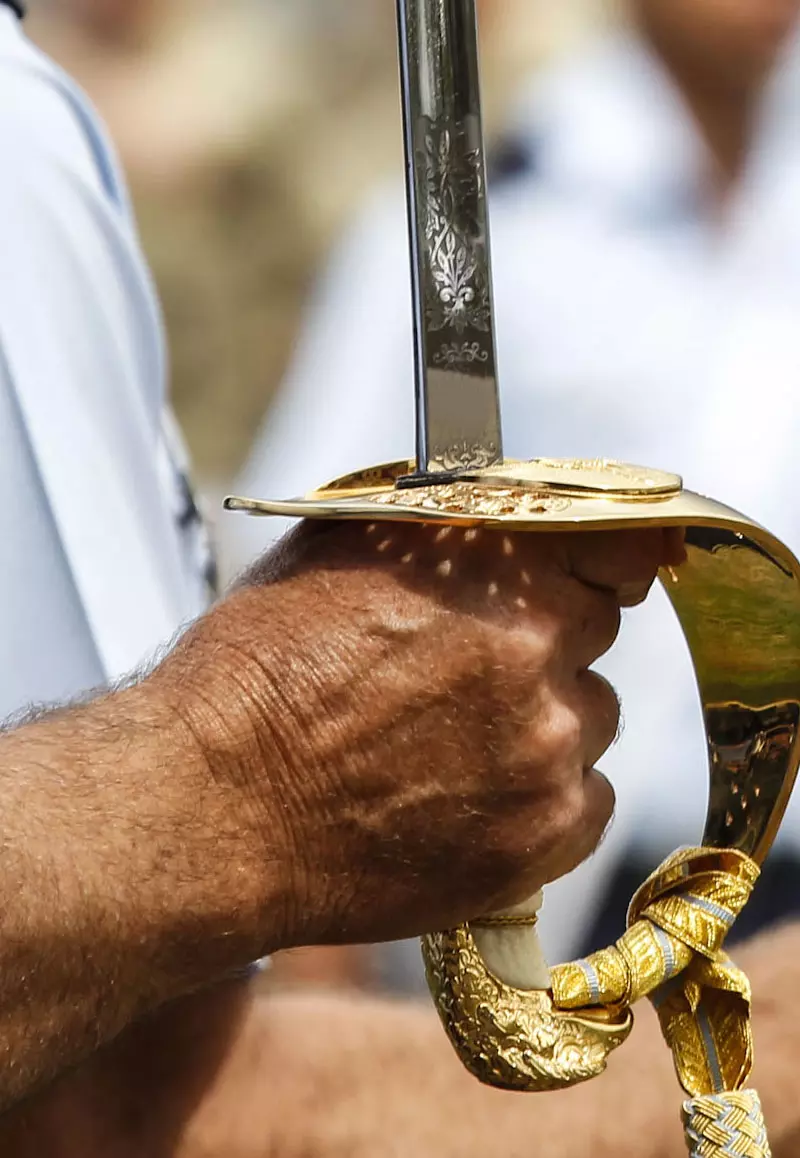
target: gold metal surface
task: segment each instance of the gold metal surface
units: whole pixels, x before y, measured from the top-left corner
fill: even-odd
[[[676,852],[653,874],[632,899],[628,930],[614,946],[552,970],[549,991],[525,991],[505,985],[487,971],[468,926],[422,939],[426,975],[443,1024],[463,1063],[479,1080],[498,1087],[533,1092],[551,1090],[586,1081],[604,1071],[609,1054],[626,1040],[632,1025],[632,1004],[648,995],[656,1007],[663,1034],[673,1053],[678,1079],[690,1096],[740,1088],[752,1069],[749,983],[724,953],[723,943],[733,922],[748,900],[760,870],[744,853],[702,847]]]
[[[503,983],[488,971],[468,925],[455,930],[424,938],[423,949],[428,983],[443,1025],[465,1067],[483,1083],[508,1090],[539,1091],[559,1089],[594,1077],[605,1071],[608,1055],[627,1039],[633,1024],[631,1012],[586,1011],[585,1015],[559,1012],[547,991],[521,991]]]
[[[472,928],[482,928],[486,929],[499,928],[536,928],[539,920],[538,913],[528,915],[518,915],[508,914],[483,917],[470,923]]]
[[[407,486],[413,462],[386,464],[343,477],[301,498],[284,501],[225,500],[227,508],[252,514],[331,519],[395,520],[508,529],[533,533],[675,526],[686,528],[686,562],[660,575],[691,649],[703,709],[709,753],[709,799],[702,848],[669,860],[633,899],[631,928],[615,947],[586,962],[555,968],[548,991],[515,990],[486,969],[468,925],[424,939],[428,981],[445,1028],[466,1066],[484,1082],[517,1090],[551,1089],[583,1081],[603,1071],[608,1053],[626,1040],[632,1021],[629,1005],[647,993],[653,997],[684,1088],[694,1094],[715,1093],[711,1072],[717,1064],[727,1079],[740,1085],[750,1068],[749,997],[746,980],[726,959],[721,944],[774,838],[790,796],[800,760],[800,564],[780,541],[745,515],[685,489],[676,475],[613,462],[540,459],[525,463],[509,461],[435,485]],[[709,1063],[708,1033],[719,1056]]]
[[[710,790],[703,850],[669,860],[636,896],[626,937],[605,955],[552,974],[555,992],[514,989],[491,974],[477,944],[500,974],[516,952],[529,960],[537,944],[534,930],[510,927],[472,935],[468,926],[424,940],[429,983],[446,1029],[465,1063],[484,1081],[516,1089],[547,1089],[592,1077],[630,1030],[629,1002],[651,990],[684,1087],[694,1094],[725,1094],[725,1082],[740,1087],[751,1061],[747,983],[725,961],[722,942],[778,829],[797,772],[800,699],[798,563],[779,541],[741,514],[685,490],[677,476],[604,460],[503,462],[496,363],[475,0],[397,0],[414,329],[417,460],[364,470],[288,503],[229,500],[229,509],[312,518],[404,520],[540,531],[685,526],[688,560],[662,577],[692,651],[708,737]],[[717,1152],[759,1158],[768,1152],[757,1098],[731,1093],[727,1102],[697,1101],[688,1112],[687,1140],[697,1158],[715,1158]],[[516,980],[543,980],[540,960],[533,969],[512,969]],[[560,984],[570,1001],[591,1002],[569,1010],[557,1008]]]
[[[552,971],[554,1005],[561,1009],[626,1008],[648,995],[656,1008],[664,1037],[672,1050],[678,1078],[684,1090],[692,1096],[739,1089],[751,1074],[753,1049],[750,1025],[750,989],[746,976],[731,963],[722,948],[730,928],[748,900],[760,872],[753,859],[738,851],[701,847],[673,853],[635,894],[629,911],[627,931],[614,946]]]

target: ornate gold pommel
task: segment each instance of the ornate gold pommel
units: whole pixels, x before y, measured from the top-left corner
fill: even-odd
[[[465,1067],[483,1083],[512,1091],[542,1091],[563,1088],[595,1077],[604,1071],[609,1054],[627,1039],[633,1024],[630,1011],[588,1010],[583,1014],[558,1010],[548,990],[524,991],[506,984],[489,972],[468,925],[422,939],[427,979],[443,1026]]]
[[[515,940],[517,974],[523,937],[535,937],[529,921],[461,928],[424,939],[428,983],[447,1032],[467,1067],[484,1082],[511,1089],[551,1089],[585,1080],[603,1071],[608,1054],[625,1040],[631,1028],[630,1004],[648,994],[655,1003],[684,1088],[694,1096],[739,1089],[751,1066],[747,979],[723,956],[722,939],[744,903],[780,824],[800,764],[800,563],[778,539],[739,512],[686,490],[676,475],[613,462],[540,459],[466,471],[439,481],[415,477],[413,462],[400,462],[356,472],[300,498],[283,501],[227,500],[226,507],[252,514],[332,519],[399,520],[533,532],[609,530],[644,526],[685,527],[686,561],[660,576],[690,647],[703,708],[709,756],[709,803],[702,845],[668,860],[634,897],[629,930],[614,947],[584,961],[562,966],[528,988],[505,982],[478,949],[486,937]]]

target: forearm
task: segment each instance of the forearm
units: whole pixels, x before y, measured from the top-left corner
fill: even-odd
[[[263,922],[246,909],[254,866],[246,861],[202,768],[203,754],[181,722],[158,697],[136,687],[0,735],[0,779],[3,903],[0,909],[0,1052],[13,1062],[0,1068],[0,1105],[7,1106],[109,1040],[137,1016],[256,957],[262,950]]]
[[[194,1158],[216,1158],[195,1144],[194,1126],[199,1106],[207,1107],[218,1080],[230,1087],[230,1067],[244,1069],[251,1054],[249,1024],[252,1018],[253,988],[248,981],[233,981],[177,1001],[138,1022],[75,1071],[60,1078],[45,1091],[0,1118],[0,1153],[9,1158],[165,1158],[185,1153],[180,1140],[189,1135],[187,1154]],[[251,1117],[247,1107],[226,1102],[228,1131],[235,1134],[239,1110]]]

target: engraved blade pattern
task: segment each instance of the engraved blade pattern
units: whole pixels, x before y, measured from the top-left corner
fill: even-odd
[[[398,0],[398,8],[414,319],[418,473],[424,475],[451,474],[470,469],[481,469],[503,460],[497,380],[487,208],[485,160],[481,113],[475,0]]]

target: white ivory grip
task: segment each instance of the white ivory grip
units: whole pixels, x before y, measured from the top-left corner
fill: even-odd
[[[541,891],[525,902],[496,914],[491,914],[486,923],[480,921],[472,923],[470,927],[477,947],[489,971],[500,980],[513,987],[526,990],[537,990],[548,989],[550,985],[549,967],[546,961],[535,924],[491,924],[496,919],[535,917],[540,911],[543,901],[543,895]]]

